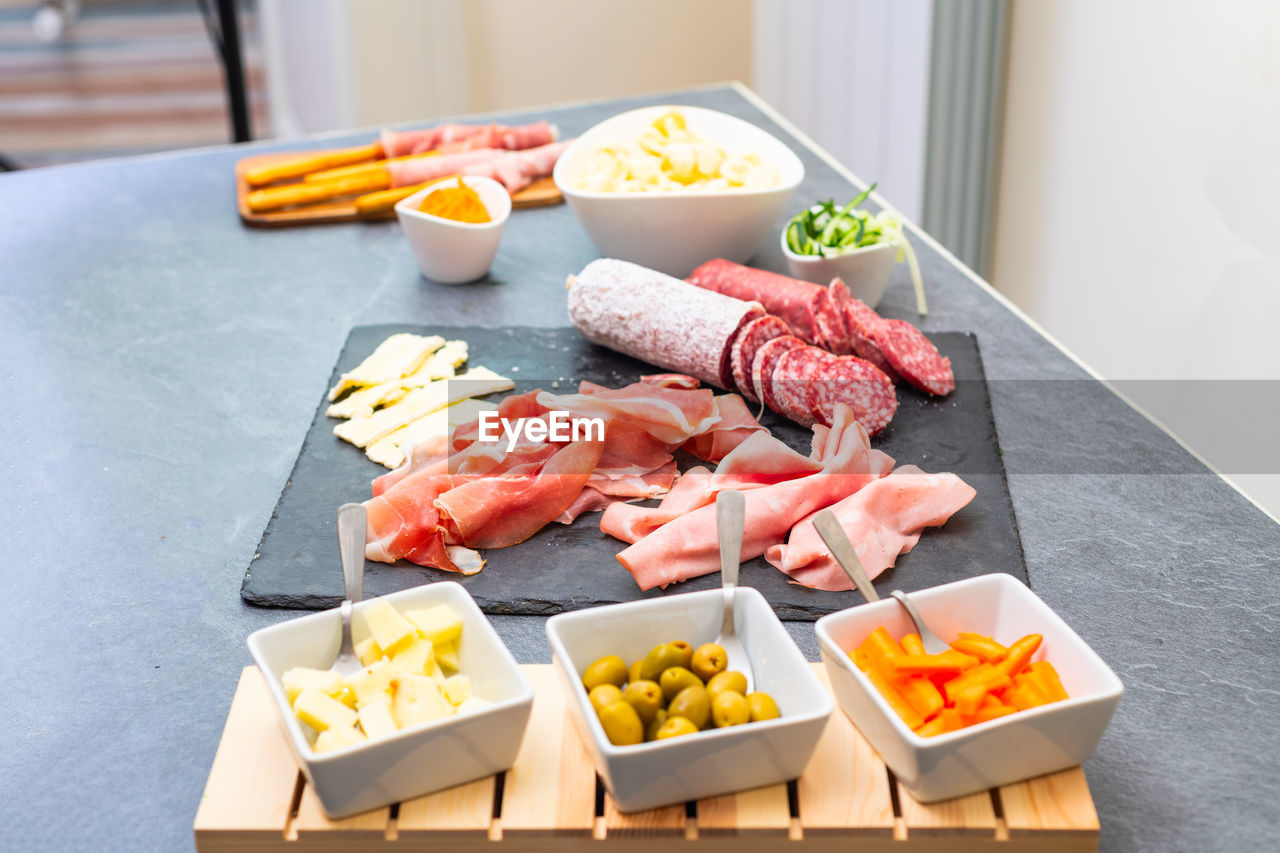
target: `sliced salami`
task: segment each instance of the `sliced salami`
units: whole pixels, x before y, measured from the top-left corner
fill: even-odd
[[[860,300],[851,297],[844,304],[844,314],[850,337],[851,347],[855,355],[873,364],[894,382],[899,381],[899,376],[882,352],[874,337],[874,332],[884,321],[875,311]]]
[[[778,410],[776,399],[772,395],[773,386],[771,379],[779,359],[789,351],[806,346],[797,336],[787,335],[767,342],[757,352],[752,364],[751,381],[757,397],[770,409]]]
[[[884,320],[874,329],[873,336],[876,344],[897,373],[913,386],[930,394],[944,395],[955,389],[955,381],[949,359],[942,356],[930,340],[911,324],[899,319]]]
[[[839,321],[839,326],[842,336],[839,341],[829,343],[828,349],[837,354],[854,354],[852,336],[852,331],[846,318],[846,305],[852,301],[853,297],[848,288],[840,278],[836,277],[832,279],[827,288],[828,299]]]
[[[779,358],[773,371],[765,380],[766,400],[772,400],[770,407],[784,416],[806,427],[811,426],[818,420],[811,394],[813,377],[820,372],[823,356],[830,355],[820,348],[812,346],[802,346],[788,351]]]
[[[789,330],[785,323],[773,315],[766,315],[748,323],[740,332],[732,348],[731,359],[732,376],[734,384],[739,392],[748,399],[754,402],[759,402],[759,397],[752,382],[751,371],[755,356],[759,349],[771,340],[790,335]]]
[[[838,356],[817,348],[808,348],[813,351],[793,350],[780,360],[775,370],[773,394],[779,405],[779,413],[807,425],[817,422],[827,426],[832,425],[836,403],[846,403],[869,434],[879,433],[890,423],[897,407],[896,391],[891,381],[871,363],[853,356]]]
[[[814,323],[819,335],[818,345],[836,354],[847,354],[852,352],[842,313],[836,307],[829,290],[819,290],[813,302],[813,311]]]
[[[740,328],[764,314],[763,308],[756,302],[746,302],[696,287],[656,271],[614,259],[598,259],[569,281],[568,310],[572,323],[587,339],[671,371],[695,377],[706,383],[732,389],[731,346]]]
[[[768,313],[775,315],[788,325],[792,334],[811,344],[820,341],[820,334],[814,323],[813,304],[814,292],[823,290],[819,285],[794,279],[764,270],[748,267],[722,259],[716,259],[705,263],[693,271],[687,280],[698,287],[740,299],[759,301]]]

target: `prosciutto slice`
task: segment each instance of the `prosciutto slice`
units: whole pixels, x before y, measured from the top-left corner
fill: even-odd
[[[648,383],[636,383],[613,390],[584,380],[580,385],[578,394],[558,395],[542,392],[537,395],[537,403],[548,409],[566,410],[584,418],[599,417],[609,421],[619,421],[637,426],[656,439],[674,447],[711,428],[720,421],[712,390],[707,389],[689,390],[664,387]]]
[[[512,195],[517,193],[536,178],[550,175],[557,160],[572,140],[567,140],[525,150],[513,151],[485,148],[442,154],[438,156],[385,163],[393,187],[407,187],[455,174],[474,175],[489,177],[502,183]]]
[[[720,421],[708,430],[693,437],[683,445],[685,450],[704,461],[719,462],[756,432],[767,431],[751,412],[743,398],[736,394],[717,395],[714,400]]]
[[[873,578],[894,565],[897,556],[913,549],[925,527],[941,525],[973,499],[976,491],[953,473],[927,474],[915,466],[905,465],[832,506],[832,510],[851,541],[868,577]],[[772,546],[765,551],[766,560],[798,582],[812,588],[831,591],[849,590],[854,586],[837,564],[815,529],[811,514],[795,526],[787,543]]]
[[[429,128],[402,131],[382,130],[380,139],[384,157],[397,157],[437,150],[454,151],[482,148],[518,150],[536,147],[556,141],[557,131],[546,120],[520,126],[447,124]]]
[[[836,442],[836,451],[827,457],[819,473],[744,491],[745,531],[742,546],[743,561],[763,554],[771,546],[783,543],[791,526],[815,510],[834,504],[880,476],[866,433],[847,406],[838,403],[827,443]],[[714,505],[705,505],[674,520],[626,548],[617,556],[620,563],[632,574],[642,591],[714,572],[720,568]]]

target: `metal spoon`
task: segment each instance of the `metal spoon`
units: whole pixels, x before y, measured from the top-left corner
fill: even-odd
[[[346,503],[339,508],[337,518],[338,535],[344,580],[345,596],[339,608],[342,628],[342,640],[340,649],[331,669],[344,677],[352,675],[362,669],[362,665],[355,652],[352,636],[351,616],[353,603],[362,600],[363,573],[365,567],[366,509],[361,503]]]
[[[814,518],[815,529],[831,551],[834,558],[868,602],[878,601],[880,597],[863,568],[850,541],[833,513],[828,509],[820,511]],[[915,625],[926,652],[930,654],[938,654],[950,649],[949,645],[931,631],[906,593],[895,589],[890,593],[904,608]]]
[[[719,493],[716,500],[716,511],[723,598],[723,619],[720,633],[715,642],[725,650],[727,659],[727,670],[741,672],[747,680],[747,693],[752,691],[754,684],[750,662],[736,634],[734,609],[740,565],[741,549],[744,527],[744,500],[740,491],[727,490]]]

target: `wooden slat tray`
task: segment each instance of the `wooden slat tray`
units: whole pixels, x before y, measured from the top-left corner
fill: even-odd
[[[563,694],[550,665],[523,666],[536,691],[529,731],[515,765],[506,773],[343,820],[328,821],[293,761],[263,678],[254,666],[244,669],[193,826],[197,853],[260,851],[265,853],[314,851],[594,850],[651,849],[656,843],[689,841],[705,851],[792,850],[924,851],[1071,852],[1097,850],[1099,824],[1083,771],[1078,768],[930,806],[919,803],[897,783],[854,726],[840,712],[834,713],[804,774],[793,782],[636,814],[619,814],[598,780],[565,707]],[[814,664],[819,677],[826,683],[821,664]]]
[[[255,155],[238,160],[235,169],[237,208],[243,222],[256,227],[280,227],[300,225],[383,220],[396,218],[393,210],[370,214],[359,213],[352,198],[341,199],[304,206],[256,213],[250,210],[247,203],[247,196],[254,188],[250,187],[244,176],[249,170],[299,158],[299,152]],[[563,201],[563,195],[550,176],[535,181],[512,198],[513,209],[518,209],[554,205]],[[307,153],[322,154],[322,150]],[[292,181],[272,186],[283,186]]]

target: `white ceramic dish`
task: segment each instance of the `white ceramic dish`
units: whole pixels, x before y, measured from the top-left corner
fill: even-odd
[[[440,283],[453,284],[478,280],[487,272],[495,255],[512,208],[510,195],[502,185],[489,178],[478,176],[464,176],[461,180],[478,194],[491,219],[489,223],[464,223],[425,213],[418,209],[426,195],[442,187],[431,185],[395,204],[396,214],[423,276]],[[452,180],[444,182],[445,187],[452,184]]]
[[[754,589],[739,587],[735,602],[735,623],[753,670],[756,688],[772,695],[779,705],[781,719],[701,732],[668,740],[620,747],[609,742],[581,682],[581,674],[595,659],[616,653],[628,662],[642,657],[656,644],[682,638],[695,646],[715,640],[722,620],[722,593],[717,589],[594,608],[553,616],[545,625],[555,665],[569,696],[568,704],[595,767],[621,811],[632,812],[796,779],[807,763],[833,708],[831,699],[764,598]]]
[[[926,622],[944,640],[954,639],[961,630],[979,632],[1007,645],[1027,634],[1040,633],[1044,639],[1033,660],[1051,660],[1070,698],[941,735],[925,738],[911,731],[846,654],[882,623],[896,639],[914,630],[903,608],[893,598],[862,605],[823,617],[815,624],[820,650],[838,703],[904,785],[921,803],[949,799],[1067,768],[1083,762],[1095,749],[1122,695],[1123,685],[1111,669],[1069,626],[1026,586],[1008,574],[995,573],[951,583],[910,594]]]
[[[340,619],[337,609],[300,617],[254,632],[248,639],[249,650],[267,682],[294,756],[329,817],[344,817],[504,771],[514,763],[532,707],[533,690],[504,644],[466,590],[454,582],[437,582],[381,597],[399,610],[447,603],[464,618],[464,630],[458,649],[460,670],[470,677],[474,694],[494,701],[492,708],[450,717],[403,730],[391,736],[319,755],[310,748],[314,733],[294,716],[281,684],[282,674],[291,667],[300,666],[328,669],[340,645]],[[356,603],[355,614],[369,604]]]
[[[840,277],[854,296],[873,308],[877,306],[884,294],[894,267],[898,250],[897,244],[885,243],[865,247],[831,257],[795,254],[787,245],[785,227],[781,234],[780,243],[791,274],[795,278],[814,282],[825,286],[835,277]]]
[[[780,140],[752,124],[720,112],[692,107],[657,106],[633,110],[613,117],[591,128],[570,145],[558,160],[552,176],[593,243],[604,256],[630,261],[682,278],[702,262],[719,257],[742,263],[754,255],[777,223],[789,199],[804,177],[804,167],[798,157]],[[610,193],[573,190],[572,183],[599,148],[633,139],[659,116],[673,108],[683,112],[690,130],[731,153],[755,153],[779,169],[780,181],[776,187],[756,190],[738,189],[711,192],[697,190],[644,193]]]

